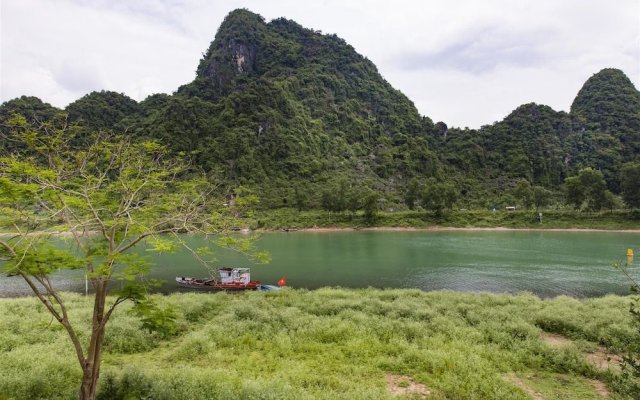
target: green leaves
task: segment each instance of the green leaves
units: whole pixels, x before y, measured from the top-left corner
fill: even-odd
[[[534,202],[534,193],[529,182],[526,180],[519,180],[516,185],[515,190],[514,188],[513,195],[520,201],[521,206],[527,209],[531,207]]]
[[[145,257],[134,253],[118,253],[113,259],[113,270],[111,278],[115,280],[132,281],[137,279],[141,279],[150,272],[151,267],[151,263],[147,261]]]
[[[83,268],[96,296],[96,315],[105,316],[94,321],[94,333],[103,329],[115,307],[124,301],[133,300],[136,304],[133,311],[140,317],[145,328],[170,336],[175,330],[176,313],[170,308],[162,308],[147,299],[147,292],[157,283],[147,277],[151,265],[143,254],[131,250],[144,244],[148,252],[168,253],[185,244],[180,234],[195,233],[218,238],[220,244],[262,262],[268,261],[268,254],[256,251],[253,237],[232,237],[227,235],[228,230],[242,223],[242,217],[251,213],[259,198],[244,188],[237,189],[234,207],[222,207],[222,195],[206,176],[194,169],[181,157],[169,157],[169,148],[157,142],[146,140],[134,142],[125,137],[102,132],[88,133],[67,125],[65,121],[54,120],[35,128],[28,125],[23,118],[15,117],[13,121],[13,139],[20,142],[21,151],[0,157],[0,223],[15,235],[0,242],[0,256],[5,262],[3,268],[9,274],[18,274],[43,284],[45,292],[34,285],[34,290],[49,311],[62,323],[67,324],[65,307],[53,289],[44,285],[50,275],[61,269]],[[211,255],[211,245],[193,251],[194,256],[206,264],[212,262],[203,258]],[[106,298],[112,288],[118,297],[109,309],[104,310]],[[58,242],[52,232],[67,233],[70,242]],[[77,351],[82,352],[75,334],[68,329]],[[56,298],[56,307],[51,306],[49,296]]]
[[[256,236],[225,235],[224,235],[216,239],[215,244],[218,246],[236,251],[249,257],[254,261],[261,263],[266,263],[270,262],[270,255],[266,252],[257,251],[255,246]]]
[[[153,237],[147,239],[146,243],[148,246],[145,251],[158,252],[174,252],[178,245],[175,241],[166,238],[160,237]]]
[[[633,208],[640,208],[640,163],[636,162],[637,163],[628,163],[624,165],[621,171],[621,189],[623,198],[628,207]]]
[[[59,270],[66,269],[78,269],[84,267],[84,259],[79,258],[69,251],[55,248],[52,244],[39,240],[35,240],[26,244],[17,245],[13,250],[17,255],[6,261],[3,267],[5,272],[10,275],[15,275],[22,274],[36,276],[47,276]]]
[[[262,264],[266,264],[271,262],[271,255],[269,252],[265,251],[259,251],[251,253],[251,259],[257,262]]]
[[[593,211],[597,211],[611,204],[615,201],[608,193],[603,175],[600,171],[595,170],[591,168],[585,168],[580,170],[578,176],[570,177],[565,179],[566,195],[566,199],[567,203],[574,206],[574,208],[579,209],[584,206],[588,210]]]
[[[143,328],[152,332],[156,332],[165,337],[173,336],[177,331],[177,326],[176,322],[177,318],[177,314],[174,308],[170,306],[163,308],[159,307],[156,303],[149,299],[144,299],[136,302],[132,310],[133,314],[140,318]]]
[[[422,204],[425,209],[434,211],[437,216],[442,216],[444,210],[451,208],[458,198],[458,192],[453,184],[448,182],[438,182],[432,178],[427,184],[422,194]]]

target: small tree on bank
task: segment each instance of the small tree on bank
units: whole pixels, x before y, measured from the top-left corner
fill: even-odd
[[[438,182],[434,179],[430,179],[427,184],[422,194],[422,205],[426,210],[430,210],[434,212],[437,218],[441,218],[444,214],[445,210],[451,209],[458,199],[458,192],[453,184],[448,182]]]
[[[640,208],[640,163],[636,162],[637,163],[628,163],[623,165],[621,172],[621,183],[622,197],[629,208]]]
[[[532,188],[530,183],[525,179],[523,179],[518,181],[513,191],[513,195],[520,203],[523,208],[528,209],[534,204],[534,192]]]
[[[404,202],[410,210],[414,210],[417,202],[420,198],[421,191],[420,184],[417,178],[413,178],[408,184],[406,190],[404,194]]]
[[[142,317],[143,326],[171,333],[174,328],[175,314],[169,309],[161,309],[146,298],[149,281],[142,279],[149,270],[149,264],[140,256],[130,251],[144,242],[153,250],[169,251],[184,243],[178,233],[223,234],[238,221],[218,206],[224,201],[216,194],[216,188],[201,174],[195,174],[184,160],[169,157],[166,148],[154,142],[134,143],[122,137],[99,135],[87,137],[61,119],[59,125],[47,124],[33,130],[21,116],[10,119],[11,135],[2,139],[13,141],[15,152],[0,156],[0,206],[3,212],[0,221],[4,230],[15,232],[10,236],[0,238],[0,255],[5,261],[6,272],[23,278],[39,300],[66,331],[72,343],[82,374],[79,396],[82,400],[95,399],[100,370],[103,343],[106,326],[117,307],[127,301],[134,301],[136,313]],[[64,298],[51,282],[50,274],[62,269],[83,269],[93,291],[93,313],[87,342],[69,317]],[[61,232],[73,239],[73,248],[56,248],[51,245],[50,237]],[[243,251],[251,251],[251,240],[226,239],[225,244]],[[205,251],[187,248],[197,259],[206,264]]]
[[[589,168],[585,168],[580,170],[577,176],[569,177],[565,179],[566,197],[567,204],[571,205],[576,209],[580,209],[583,207],[590,211],[598,211],[609,204],[607,202],[612,198],[607,193],[605,180],[603,174],[599,171]]]
[[[536,211],[544,208],[550,205],[552,200],[552,196],[553,196],[552,192],[545,188],[540,186],[533,186],[533,203],[536,209]]]

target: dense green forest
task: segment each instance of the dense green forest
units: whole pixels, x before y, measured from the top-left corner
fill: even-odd
[[[578,93],[569,112],[558,112],[545,105],[527,104],[518,107],[503,120],[477,129],[451,128],[420,114],[410,100],[384,80],[374,64],[339,37],[304,28],[293,21],[281,18],[267,22],[260,16],[244,9],[229,13],[197,67],[195,79],[170,95],[154,94],[139,103],[123,94],[106,91],[90,93],[60,110],[34,97],[23,96],[0,105],[0,150],[13,152],[11,120],[18,113],[45,135],[47,123],[71,123],[88,132],[99,130],[124,132],[134,138],[158,139],[176,152],[192,153],[193,162],[219,180],[231,197],[238,189],[259,194],[262,209],[289,207],[305,210],[323,208],[330,211],[365,210],[431,209],[438,213],[450,208],[487,209],[514,206],[522,208],[566,207],[593,210],[640,206],[640,93],[621,70],[605,69],[592,76]]]

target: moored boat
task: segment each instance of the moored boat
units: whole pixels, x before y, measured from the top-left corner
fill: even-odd
[[[218,276],[214,278],[200,279],[189,277],[176,277],[176,281],[179,287],[211,291],[233,291],[256,290],[261,286],[261,281],[250,281],[250,268],[220,268],[218,271]]]

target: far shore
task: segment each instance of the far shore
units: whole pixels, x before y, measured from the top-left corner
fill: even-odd
[[[434,232],[441,231],[445,232],[450,231],[467,231],[471,232],[478,231],[500,232],[501,231],[519,231],[542,232],[600,232],[623,233],[640,233],[640,229],[606,229],[584,228],[519,228],[497,227],[458,227],[433,226],[429,227],[337,227],[322,227],[278,229],[273,229],[257,230],[264,232],[314,232],[321,233],[359,231],[376,231],[399,232],[408,232],[415,231]]]
[[[253,230],[246,228],[239,230],[240,233],[247,234],[253,232],[273,233],[278,232],[295,232],[318,233],[345,232],[372,231],[387,232],[452,232],[456,231],[465,232],[579,232],[628,233],[640,233],[640,229],[607,229],[585,228],[520,228],[498,227],[458,227],[436,226],[428,227],[325,227],[291,228],[261,229]],[[60,237],[72,237],[73,233],[66,231],[49,232],[47,231],[36,231],[29,234],[32,235],[48,235]],[[17,233],[7,232],[0,232],[0,237],[13,236]],[[83,237],[92,236],[99,232],[86,232],[79,236]]]

